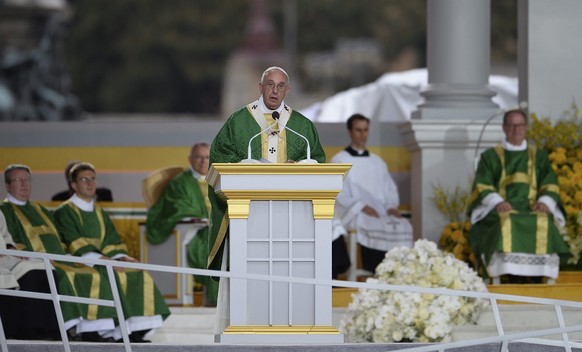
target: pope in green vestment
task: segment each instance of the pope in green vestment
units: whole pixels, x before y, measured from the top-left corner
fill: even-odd
[[[323,148],[320,143],[318,134],[314,124],[299,112],[293,110],[283,102],[284,94],[275,95],[286,87],[288,80],[279,79],[279,83],[270,81],[273,75],[265,77],[266,82],[260,84],[261,97],[256,101],[233,113],[225,123],[216,136],[211,146],[210,155],[210,164],[217,163],[236,163],[248,158],[248,144],[252,137],[256,135],[267,127],[265,131],[251,142],[251,159],[258,160],[262,158],[275,162],[298,162],[307,158],[307,143],[302,137],[281,127],[283,125],[302,135],[309,141],[310,157],[320,163],[324,163],[326,158]],[[226,202],[216,196],[213,188],[209,186],[208,194],[212,207],[209,243],[210,252],[208,260],[209,268],[218,270],[221,266],[224,240],[228,232],[228,218]],[[274,124],[273,111],[278,111],[280,125],[273,128],[267,128]],[[276,73],[280,71],[270,71]]]
[[[190,217],[208,219],[209,215],[210,205],[207,194],[208,190],[208,185],[203,177],[191,169],[186,169],[171,180],[168,184],[157,202],[149,209],[146,222],[147,236],[149,242],[156,244],[164,242],[171,234],[176,226],[182,219]],[[206,269],[208,256],[208,226],[199,230],[188,245],[188,265],[193,268]],[[218,286],[215,281],[206,276],[195,276],[196,281],[206,286],[205,297],[207,305],[216,305]]]
[[[122,241],[109,216],[101,207],[95,205],[93,211],[81,210],[71,199],[62,205],[54,212],[55,223],[63,239],[69,250],[73,255],[82,256],[90,252],[114,259],[128,254],[126,245]],[[165,319],[170,313],[164,299],[149,274],[144,271],[133,269],[125,269],[121,271],[115,271],[117,283],[126,320],[132,317],[161,315]],[[106,274],[106,268],[100,266],[96,268]]]
[[[568,248],[559,232],[553,213],[534,210],[536,204],[544,196],[560,210],[561,206],[556,176],[552,169],[545,151],[529,146],[522,150],[507,150],[501,144],[482,153],[475,177],[468,211],[475,221],[469,233],[469,241],[480,262],[487,268],[494,252],[501,253],[522,253],[535,255],[556,254],[562,257],[569,255]],[[511,205],[512,211],[500,212],[493,206],[489,212],[477,215],[480,206],[487,201],[487,197],[498,197]],[[546,276],[537,274],[532,276]]]
[[[18,205],[5,200],[0,206],[6,220],[7,227],[16,245],[17,249],[45,253],[64,255],[68,254],[55,227],[52,215],[47,209],[36,203],[28,201],[23,205]],[[112,300],[112,294],[107,281],[102,279],[101,274],[95,269],[85,265],[66,262],[54,262],[54,266],[57,274],[58,293],[65,295]],[[114,318],[117,316],[113,307],[79,304],[68,302],[60,302],[65,322],[80,318],[90,320]],[[108,328],[114,329],[113,320]]]

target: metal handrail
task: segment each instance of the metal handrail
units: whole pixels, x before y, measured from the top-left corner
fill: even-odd
[[[569,340],[567,334],[582,331],[582,325],[566,326],[563,316],[562,307],[577,308],[582,308],[582,302],[494,293],[456,290],[444,288],[433,288],[373,283],[366,283],[338,280],[316,280],[316,279],[254,274],[235,274],[231,272],[160,265],[87,258],[72,256],[0,249],[0,255],[5,255],[40,259],[44,261],[51,288],[51,294],[4,289],[0,289],[0,295],[7,295],[49,300],[54,302],[57,315],[61,319],[59,323],[65,351],[70,352],[69,342],[62,325],[62,314],[60,310],[60,302],[65,301],[116,307],[122,333],[125,350],[131,352],[131,347],[126,327],[115,278],[113,268],[118,267],[150,271],[156,271],[179,274],[184,274],[253,280],[257,280],[342,287],[436,294],[440,295],[461,296],[486,299],[490,300],[499,336],[462,341],[443,343],[436,343],[424,346],[414,347],[401,351],[443,351],[447,349],[479,345],[486,343],[502,343],[502,351],[507,351],[508,342],[516,341],[551,346],[563,346],[567,352],[571,352],[572,347],[582,348],[582,343],[574,342]],[[108,277],[113,294],[113,301],[60,295],[56,291],[56,286],[52,277],[50,262],[52,260],[93,265],[101,265],[107,268]],[[506,334],[503,329],[498,304],[499,300],[554,306],[559,324],[557,328],[535,330],[521,333]],[[0,321],[0,333],[2,352],[8,351],[1,320]],[[536,338],[553,334],[562,334],[562,340],[553,340]]]

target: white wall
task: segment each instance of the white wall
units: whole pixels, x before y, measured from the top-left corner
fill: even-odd
[[[582,71],[581,67],[582,57],[582,0],[518,0],[519,9],[518,34],[519,43],[518,50],[519,100],[529,102],[529,111],[558,120],[561,113],[569,107],[574,100],[582,104]]]

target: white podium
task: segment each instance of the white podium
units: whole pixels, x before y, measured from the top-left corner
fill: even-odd
[[[219,197],[227,201],[229,221],[229,265],[231,273],[272,275],[323,280],[331,280],[331,237],[335,198],[342,188],[343,180],[352,164],[230,164],[218,163],[211,166],[207,179]],[[215,340],[221,343],[267,343],[271,344],[324,343],[343,343],[343,336],[332,324],[332,287],[328,285],[317,285],[256,280],[230,279],[230,325]]]

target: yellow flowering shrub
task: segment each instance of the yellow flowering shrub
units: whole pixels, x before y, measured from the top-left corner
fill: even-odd
[[[570,264],[579,264],[582,250],[582,122],[579,109],[575,103],[570,108],[564,112],[560,119],[553,124],[549,118],[539,117],[535,114],[531,114],[531,122],[528,131],[528,140],[538,148],[547,149],[552,168],[557,176],[560,192],[560,197],[564,207],[566,220],[565,239],[569,246],[572,257],[569,261]]]
[[[443,251],[451,253],[458,259],[467,263],[471,266],[475,265],[476,258],[468,242],[467,234],[471,226],[470,221],[465,221],[463,225],[459,222],[452,222],[446,225],[443,230],[439,239],[439,246]]]
[[[433,195],[432,199],[433,203],[442,214],[447,218],[449,222],[442,231],[439,240],[439,247],[445,252],[452,253],[456,258],[469,264],[469,266],[474,267],[476,259],[468,241],[467,235],[471,226],[471,222],[465,219],[465,212],[470,194],[458,186],[454,189],[452,193],[439,186],[433,186]]]

